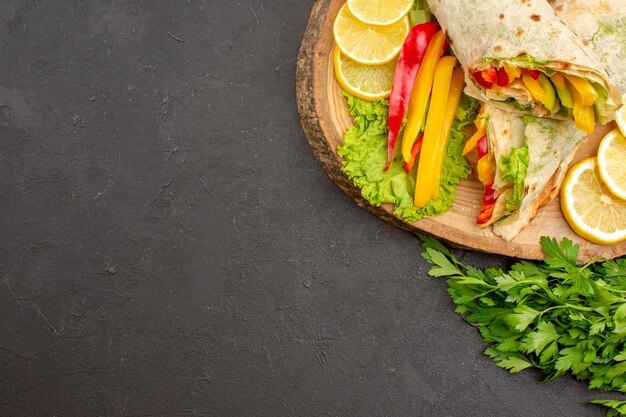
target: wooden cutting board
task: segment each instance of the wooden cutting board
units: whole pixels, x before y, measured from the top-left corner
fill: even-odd
[[[361,197],[360,191],[341,170],[341,161],[336,152],[344,133],[353,123],[341,94],[341,89],[334,76],[332,53],[334,47],[332,24],[344,0],[318,0],[314,5],[301,46],[297,63],[297,102],[303,128],[316,157],[331,179],[359,205],[386,221],[404,230],[425,232],[452,244],[481,251],[528,259],[541,259],[545,256],[540,247],[540,237],[546,235],[557,238],[567,237],[581,246],[579,261],[586,262],[597,257],[612,258],[626,254],[626,242],[610,246],[601,246],[582,239],[571,230],[562,215],[558,197],[543,208],[531,223],[516,238],[509,242],[492,233],[490,228],[482,229],[476,225],[476,218],[481,206],[483,187],[474,174],[458,185],[454,206],[446,213],[409,223],[392,214],[392,205],[374,206]],[[588,137],[576,156],[576,161],[595,154],[599,141],[614,125],[599,127]]]

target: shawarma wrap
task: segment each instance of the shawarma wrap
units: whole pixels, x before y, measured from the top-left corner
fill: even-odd
[[[626,61],[626,0],[552,0],[550,2],[558,16],[562,18],[570,27],[591,49],[596,59],[604,65],[612,81],[618,89],[620,95],[626,94],[626,69],[624,65]]]
[[[596,122],[604,123],[612,119],[618,100],[617,92],[604,68],[572,30],[559,18],[546,0],[427,0],[432,11],[449,38],[452,49],[464,68],[467,85],[465,93],[506,110],[524,114],[557,119],[574,119],[578,128],[587,132],[592,131]]]
[[[513,114],[490,104],[485,104],[484,115],[487,119],[487,135],[489,146],[489,156],[496,169],[492,187],[495,194],[495,202],[490,219],[482,224],[482,228],[493,224],[493,232],[508,241],[514,238],[535,216],[540,208],[547,204],[558,194],[562,181],[579,145],[583,142],[585,134],[577,129],[573,122],[539,118],[527,115],[523,116]]]

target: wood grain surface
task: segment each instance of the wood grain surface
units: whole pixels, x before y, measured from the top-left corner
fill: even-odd
[[[373,206],[362,197],[360,191],[341,170],[341,161],[336,152],[344,133],[353,123],[341,94],[341,89],[334,76],[332,54],[334,43],[332,32],[332,24],[344,0],[318,0],[313,7],[300,50],[297,64],[296,91],[298,109],[304,131],[316,157],[330,178],[360,206],[393,225],[411,232],[426,232],[454,245],[486,252],[528,259],[542,259],[544,255],[539,244],[541,236],[546,235],[557,238],[568,237],[581,246],[579,261],[586,262],[598,257],[612,258],[626,254],[626,242],[610,246],[597,245],[583,239],[574,233],[563,218],[557,198],[543,208],[531,223],[513,241],[507,242],[492,232],[490,228],[482,229],[476,225],[476,217],[481,206],[483,187],[474,174],[458,185],[454,206],[446,213],[410,223],[392,214],[392,205]],[[613,128],[612,124],[608,126],[599,126],[586,140],[577,153],[575,161],[594,154],[603,135]]]

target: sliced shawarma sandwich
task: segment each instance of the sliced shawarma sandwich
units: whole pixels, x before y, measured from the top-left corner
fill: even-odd
[[[626,60],[626,0],[551,0],[550,2],[558,16],[562,18],[565,22],[591,49],[595,58],[604,65],[612,81],[618,89],[619,95],[626,94],[626,72],[623,67]]]
[[[476,123],[479,131],[466,143],[465,154],[476,147],[479,157],[477,168],[479,179],[485,185],[482,206],[476,222],[482,227],[493,225],[493,232],[508,241],[514,238],[535,216],[540,208],[547,204],[558,194],[561,183],[578,147],[583,141],[585,134],[577,129],[574,122],[539,118],[528,115],[520,116],[486,103],[483,107]]]
[[[465,92],[480,100],[509,111],[543,117],[566,120],[575,120],[578,128],[588,133],[592,131],[596,122],[603,123],[611,121],[619,99],[616,90],[603,66],[598,62],[591,51],[554,11],[546,0],[511,1],[494,0],[426,0],[448,37],[451,47],[464,69],[467,86]]]

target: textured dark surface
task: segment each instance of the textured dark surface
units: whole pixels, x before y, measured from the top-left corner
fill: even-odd
[[[295,59],[313,0],[233,1],[229,0],[67,1],[0,0],[0,416],[477,416],[601,416],[602,409],[583,402],[598,395],[570,377],[540,386],[538,374],[530,370],[512,377],[481,354],[484,347],[477,332],[454,313],[443,281],[429,280],[416,238],[383,222],[359,208],[327,178],[315,160],[301,131],[295,104]],[[478,266],[507,264],[507,259],[459,251],[465,260]]]

